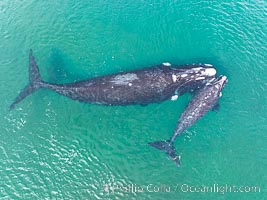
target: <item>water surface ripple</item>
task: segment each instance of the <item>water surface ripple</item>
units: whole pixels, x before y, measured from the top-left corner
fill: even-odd
[[[264,199],[266,184],[266,140],[267,98],[266,94],[267,16],[267,1],[229,1],[225,2],[207,1],[102,1],[33,1],[1,1],[0,6],[0,58],[1,76],[0,80],[1,102],[0,122],[1,126],[0,155],[0,199],[203,199]],[[104,107],[76,102],[44,89],[36,92],[18,105],[14,111],[7,111],[11,101],[28,82],[28,51],[32,48],[44,80],[62,83],[127,70],[145,67],[166,61],[177,64],[192,63],[211,63],[217,67],[218,73],[227,75],[229,80],[220,102],[221,108],[218,113],[211,112],[184,133],[175,144],[182,157],[182,165],[179,169],[162,153],[148,146],[148,142],[165,139],[171,135],[179,116],[191,96],[185,95],[175,102],[170,101],[146,106]],[[220,192],[206,193],[198,193],[174,191],[174,187],[181,184],[210,186],[214,184],[244,186],[261,186],[261,193],[228,193],[223,196]],[[163,185],[171,187],[171,192],[161,191],[146,191],[149,184],[156,188]],[[131,191],[124,188],[130,185],[144,187],[144,192]]]

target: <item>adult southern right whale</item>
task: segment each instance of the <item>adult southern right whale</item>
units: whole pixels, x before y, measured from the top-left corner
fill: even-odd
[[[30,49],[29,60],[29,83],[20,93],[10,106],[10,110],[14,108],[16,104],[35,91],[40,88],[45,88],[50,89],[60,94],[81,102],[105,105],[127,105],[136,104],[145,105],[152,103],[160,102],[169,99],[176,100],[181,95],[192,90],[202,87],[206,82],[215,77],[216,71],[210,64],[189,65],[185,65],[180,68],[171,67],[170,63],[165,63],[152,67],[146,68],[125,72],[121,72],[109,75],[97,77],[72,83],[60,84],[54,84],[43,81],[41,78],[37,64],[31,50]]]

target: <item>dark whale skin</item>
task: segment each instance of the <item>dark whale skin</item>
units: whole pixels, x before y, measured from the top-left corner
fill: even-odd
[[[144,105],[152,103],[161,102],[170,98],[175,95],[181,95],[197,88],[204,84],[210,77],[203,76],[202,72],[206,69],[193,70],[188,68],[180,69],[167,67],[161,64],[160,66],[125,72],[99,77],[74,83],[64,84],[55,84],[43,83],[42,87],[48,88],[60,94],[75,100],[78,100],[82,102],[106,105],[126,105],[139,104]],[[181,74],[188,74],[188,78],[182,78]],[[205,79],[195,80],[199,77],[205,77]],[[176,76],[176,80],[174,81],[174,76]]]
[[[34,57],[31,50],[29,56],[29,83],[21,92],[11,105],[10,109],[14,108],[16,104],[35,91],[40,88],[46,88],[72,99],[87,103],[106,105],[132,105],[136,104],[145,105],[152,103],[161,102],[168,99],[176,100],[180,95],[203,86],[206,82],[215,76],[216,70],[210,65],[187,65],[172,67],[169,63],[165,63],[152,67],[129,71],[127,72],[121,72],[109,75],[97,77],[72,83],[58,84],[49,83],[42,80]]]
[[[198,90],[181,115],[178,121],[175,129],[173,134],[169,140],[152,142],[148,144],[158,149],[163,151],[167,154],[170,159],[174,160],[177,166],[180,166],[180,156],[176,154],[176,150],[173,144],[178,136],[185,130],[190,127],[194,124],[208,112],[208,111],[213,109],[218,103],[219,99],[221,96],[221,92],[227,82],[227,76],[220,76],[213,79],[209,82],[203,87]]]

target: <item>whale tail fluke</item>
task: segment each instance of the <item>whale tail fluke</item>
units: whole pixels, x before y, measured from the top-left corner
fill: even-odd
[[[42,83],[44,83],[41,78],[39,71],[39,69],[35,61],[35,59],[32,53],[32,51],[30,48],[29,59],[29,83],[19,94],[15,99],[12,104],[11,104],[9,109],[12,110],[15,106],[17,104],[21,101],[26,97],[31,94],[35,91],[41,87],[42,87]]]
[[[180,166],[180,157],[181,156],[177,155],[175,147],[174,147],[172,142],[169,141],[171,140],[168,140],[164,141],[160,141],[152,142],[148,143],[149,145],[165,152],[171,160],[173,160],[178,167]]]

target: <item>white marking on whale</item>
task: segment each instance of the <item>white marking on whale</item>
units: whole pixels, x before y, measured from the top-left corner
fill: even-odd
[[[197,67],[199,68],[192,68],[193,71],[198,71],[204,68],[200,67]]]
[[[172,78],[173,82],[176,82],[177,80],[177,76],[174,74],[172,74]]]
[[[208,64],[204,64],[205,66],[212,67],[214,65]]]
[[[222,79],[223,83],[225,81],[227,81],[227,77],[225,76],[223,76]]]
[[[118,75],[113,78],[110,82],[115,84],[118,85],[127,85],[131,82],[138,79],[137,75],[133,73],[128,73],[126,74]]]
[[[212,76],[214,76],[216,73],[216,69],[212,68],[207,68],[209,69],[204,69],[206,70],[202,72],[203,75]]]
[[[189,75],[187,74],[182,74],[181,77],[183,78]]]
[[[168,62],[161,63],[165,66],[170,66],[172,65]]]
[[[205,79],[205,77],[198,77],[194,80],[201,80]]]
[[[177,95],[175,95],[171,97],[172,102],[173,101],[177,100],[179,96]]]

